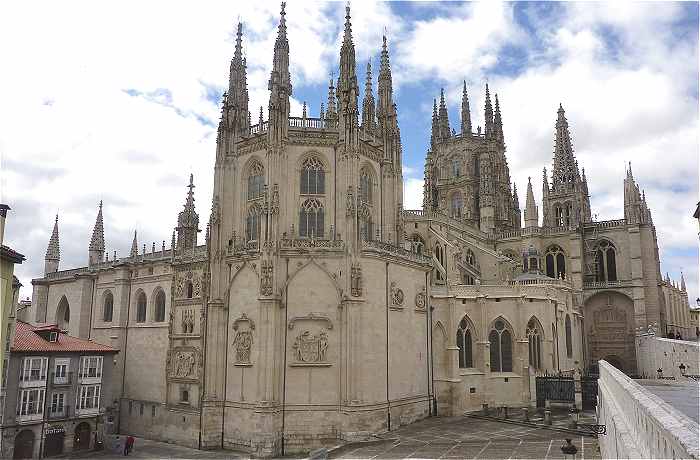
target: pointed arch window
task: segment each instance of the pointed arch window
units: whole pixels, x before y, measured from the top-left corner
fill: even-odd
[[[104,299],[103,312],[103,322],[111,322],[113,319],[113,308],[114,300],[113,295],[109,290],[105,295]]]
[[[489,334],[490,352],[490,364],[491,372],[512,372],[512,339],[510,331],[507,329],[504,321],[499,319],[494,323],[494,327]]]
[[[324,210],[322,204],[316,199],[308,199],[302,204],[299,215],[299,233],[300,237],[305,237],[322,238],[324,235]]]
[[[161,322],[165,321],[165,302],[166,300],[164,291],[160,288],[157,293],[155,298],[154,319],[157,322]]]
[[[145,293],[141,291],[137,297],[137,303],[136,322],[141,323],[146,322],[146,313],[147,301]]]
[[[466,315],[460,322],[457,332],[457,345],[459,349],[459,368],[473,368],[472,343],[472,336],[468,320],[467,322]]]
[[[552,246],[547,249],[545,257],[545,261],[546,275],[551,278],[565,278],[566,274],[566,265],[564,251],[558,246]]]
[[[304,161],[302,165],[301,176],[301,194],[310,194],[321,195],[325,193],[325,174],[322,163],[316,158],[312,157]]]
[[[363,204],[358,211],[359,225],[360,238],[365,241],[369,241],[373,240],[373,226],[371,213],[369,207]]]
[[[567,203],[566,205],[565,203],[564,214],[564,222],[567,227],[573,225],[573,208],[571,203]]]
[[[373,197],[372,196],[372,176],[370,172],[366,168],[362,168],[360,175],[360,191],[359,198],[361,204],[366,204],[371,205]]]
[[[458,191],[452,194],[451,199],[451,217],[458,219],[462,217],[463,205],[463,200],[461,192]]]
[[[614,245],[608,241],[605,240],[600,242],[596,250],[596,264],[597,268],[596,277],[596,281],[605,282],[617,281],[616,268],[616,254]]]
[[[561,205],[555,205],[554,209],[555,221],[555,226],[556,226],[560,227],[564,225],[564,210]]]
[[[435,256],[437,259],[441,267],[443,268],[445,267],[444,258],[444,254],[442,246],[440,244],[436,244],[435,249]],[[437,271],[436,269],[436,279],[439,280],[443,280],[443,276],[442,272],[438,269]]]
[[[252,200],[259,198],[263,195],[264,191],[264,168],[259,162],[255,161],[250,168],[248,176],[248,180],[247,199]]]
[[[248,213],[246,219],[246,231],[245,233],[247,242],[256,240],[255,241],[259,240],[260,234],[260,222],[261,218],[262,210],[259,205],[254,205],[249,208]]]
[[[571,319],[568,313],[565,318],[565,333],[566,349],[567,357],[570,358],[572,357],[572,332]]]
[[[540,369],[542,364],[541,359],[541,350],[542,334],[538,322],[533,318],[528,323],[526,331],[526,335],[528,339],[529,353],[529,365],[535,369]]]

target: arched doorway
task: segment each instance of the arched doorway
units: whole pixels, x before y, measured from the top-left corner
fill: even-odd
[[[585,337],[588,353],[588,365],[592,366],[602,359],[629,375],[636,374],[636,356],[634,334],[634,303],[628,296],[616,291],[605,291],[596,294],[585,301],[584,316]]]
[[[47,428],[45,433],[44,452],[44,456],[48,457],[62,454],[64,446],[65,430],[63,426],[52,426]]]
[[[59,328],[63,330],[68,330],[70,321],[70,308],[69,304],[65,295],[64,295],[59,302],[58,307],[56,311],[56,317],[55,321]]]
[[[76,427],[73,448],[73,450],[80,450],[89,449],[90,444],[91,429],[89,423],[83,422]]]
[[[16,459],[32,458],[33,456],[35,434],[30,430],[23,430],[16,436],[14,444],[14,449],[13,458]]]

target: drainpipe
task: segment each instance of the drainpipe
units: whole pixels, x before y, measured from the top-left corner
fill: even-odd
[[[124,348],[123,363],[122,382],[120,399],[119,410],[119,415],[117,432],[121,434],[121,402],[124,398],[125,390],[125,385],[126,367],[128,348],[128,335],[130,316],[130,311],[131,283],[129,280],[129,288],[127,296],[127,308],[126,323],[124,329]],[[129,278],[131,278],[131,271],[129,268]]]

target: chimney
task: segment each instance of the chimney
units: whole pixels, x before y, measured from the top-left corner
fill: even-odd
[[[0,245],[2,245],[4,240],[4,235],[5,223],[7,211],[11,209],[8,205],[4,204],[0,204]]]

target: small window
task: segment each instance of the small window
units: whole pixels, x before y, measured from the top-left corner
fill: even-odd
[[[193,297],[193,283],[190,281],[187,282],[186,292],[186,296],[189,300],[190,299]]]
[[[155,300],[155,305],[154,320],[157,322],[161,322],[165,321],[165,295],[164,291],[159,289],[156,295]]]
[[[104,297],[103,314],[103,322],[111,322],[113,319],[113,305],[114,301],[112,292],[107,292]]]
[[[147,302],[145,293],[140,292],[137,298],[137,307],[136,322],[142,323],[146,321],[146,306]]]
[[[184,403],[188,403],[189,401],[189,393],[188,389],[182,389],[181,392],[181,402]]]
[[[49,341],[54,343],[58,341],[58,333],[56,332],[50,332]]]

